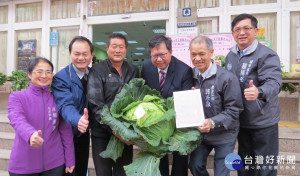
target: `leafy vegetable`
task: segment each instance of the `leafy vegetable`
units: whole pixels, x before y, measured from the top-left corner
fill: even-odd
[[[104,106],[102,113],[102,119],[101,123],[109,126],[115,133],[119,133],[124,140],[133,141],[142,151],[138,155],[135,161],[131,164],[124,167],[127,175],[132,176],[144,175],[147,176],[160,176],[159,165],[160,159],[165,155],[174,151],[178,151],[181,155],[186,155],[193,151],[201,142],[202,138],[198,130],[194,129],[175,129],[175,114],[173,102],[173,98],[163,99],[158,91],[152,89],[145,85],[143,79],[133,79],[127,84],[125,84],[121,92],[117,94],[114,101],[111,106],[110,112],[108,106]],[[99,154],[105,158],[111,158],[115,161],[121,156],[124,144],[113,135],[112,136],[106,150]]]

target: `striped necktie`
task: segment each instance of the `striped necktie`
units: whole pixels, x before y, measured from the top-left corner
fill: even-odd
[[[162,91],[164,86],[165,80],[165,72],[164,71],[160,71],[161,76],[160,79],[160,90]]]

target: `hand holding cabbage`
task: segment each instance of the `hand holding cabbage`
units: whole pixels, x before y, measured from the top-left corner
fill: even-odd
[[[186,155],[193,151],[201,142],[202,137],[197,129],[176,129],[175,124],[175,114],[173,102],[173,98],[163,99],[158,91],[152,89],[145,85],[143,79],[133,79],[127,84],[125,84],[121,92],[117,94],[114,101],[111,106],[110,111],[108,107],[104,105],[102,112],[102,119],[101,123],[108,125],[114,132],[119,134],[125,141],[133,141],[142,151],[138,155],[135,161],[131,164],[124,167],[127,175],[132,176],[138,175],[155,176],[160,176],[159,165],[160,159],[165,155],[174,151],[178,151],[181,155]],[[125,144],[112,135],[106,150],[99,155],[105,158],[111,158],[116,161],[121,155]]]

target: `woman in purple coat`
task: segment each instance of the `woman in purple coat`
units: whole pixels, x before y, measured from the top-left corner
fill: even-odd
[[[61,176],[65,173],[72,173],[74,168],[75,163],[72,128],[60,117],[53,96],[49,89],[53,76],[53,66],[51,62],[44,58],[38,57],[29,61],[27,74],[31,81],[30,86],[25,90],[11,93],[8,100],[8,116],[11,125],[15,130],[15,137],[10,157],[8,169],[10,176],[28,176],[44,175],[53,176]]]

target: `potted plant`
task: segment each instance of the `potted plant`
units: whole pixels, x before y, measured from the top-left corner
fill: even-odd
[[[26,88],[29,86],[29,80],[25,71],[21,70],[15,70],[17,71],[13,71],[11,76],[8,76],[8,79],[6,80],[13,81],[12,87],[10,88],[14,91],[18,91]]]
[[[0,74],[0,86],[4,85],[5,81],[6,83],[7,77],[5,74],[1,73]]]

